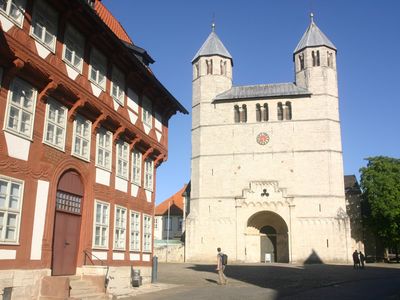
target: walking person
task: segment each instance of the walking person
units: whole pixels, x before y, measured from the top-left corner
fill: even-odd
[[[353,256],[353,269],[358,269],[360,266],[360,262],[357,250],[356,249],[353,253],[352,258]]]
[[[222,253],[221,248],[218,247],[217,250],[218,251],[217,258],[217,267],[216,269],[218,272],[219,279],[218,284],[221,285],[226,285],[227,281],[227,279],[224,273],[225,267],[227,262],[227,258],[226,254]]]
[[[362,270],[363,268],[364,270],[365,264],[364,264],[365,262],[365,256],[360,250],[359,252],[359,256]]]

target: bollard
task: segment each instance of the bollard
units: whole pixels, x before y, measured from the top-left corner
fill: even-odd
[[[151,282],[154,283],[158,282],[157,281],[158,263],[158,258],[157,256],[153,256],[152,267],[152,278]]]
[[[136,269],[133,269],[132,265],[131,267],[131,283],[133,287],[139,287],[141,285],[141,281],[140,270]]]

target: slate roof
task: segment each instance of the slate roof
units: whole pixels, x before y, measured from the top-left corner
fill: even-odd
[[[193,63],[198,57],[203,56],[219,55],[228,58],[232,59],[231,55],[217,35],[214,30],[213,30],[208,37],[196,54],[192,60]]]
[[[296,53],[307,47],[326,46],[332,49],[337,50],[333,43],[329,40],[327,36],[320,30],[313,20],[313,16],[311,14],[311,22],[306,31],[303,35],[297,46],[294,51],[294,53]]]
[[[271,98],[289,96],[291,97],[296,96],[307,96],[312,94],[309,91],[303,88],[299,87],[293,83],[277,83],[273,84],[265,84],[245,86],[237,86],[233,87],[229,90],[220,94],[215,97],[214,102],[225,100],[247,99],[256,98]]]

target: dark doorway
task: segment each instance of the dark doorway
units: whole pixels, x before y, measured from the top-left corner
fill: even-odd
[[[76,272],[77,258],[79,246],[81,219],[81,212],[83,196],[83,185],[81,180],[79,174],[74,171],[69,171],[63,175],[60,179],[58,186],[56,198],[56,207],[54,231],[53,246],[52,275],[74,275]]]
[[[271,226],[265,226],[260,229],[260,235],[261,233],[260,239],[261,261],[264,262],[276,262],[277,255],[276,238],[277,237],[276,230]]]

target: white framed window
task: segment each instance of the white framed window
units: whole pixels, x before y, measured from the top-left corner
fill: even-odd
[[[65,143],[65,138],[67,122],[67,108],[58,103],[54,99],[50,99],[46,105],[46,113],[44,129],[43,142],[51,146],[64,151]]]
[[[77,115],[75,121],[74,119],[73,132],[72,155],[76,156],[87,161],[91,160],[90,159],[90,153],[91,131],[91,121],[87,120],[81,116]]]
[[[63,56],[63,60],[69,65],[74,68],[80,73],[82,73],[83,62],[84,48],[84,38],[82,34],[81,34],[73,27],[69,25],[66,30],[64,36]]]
[[[151,252],[152,248],[152,217],[149,215],[145,215],[144,213],[143,218],[143,252]]]
[[[146,97],[143,97],[142,106],[142,119],[143,123],[150,127],[152,127],[152,104],[150,100]]]
[[[125,82],[123,73],[117,68],[115,66],[113,67],[112,76],[111,89],[110,93],[114,100],[115,99],[120,105],[124,106],[124,96]]]
[[[153,160],[148,158],[145,162],[144,179],[144,188],[151,191],[153,190],[153,180],[154,166],[154,162]]]
[[[116,166],[117,170],[116,171],[116,175],[124,179],[128,179],[128,169],[129,157],[128,155],[129,151],[129,147],[128,143],[119,140],[116,145],[116,156],[117,162]]]
[[[119,206],[115,206],[115,212],[114,233],[114,249],[119,250],[125,250],[126,232],[126,228],[127,212],[126,208]]]
[[[96,152],[96,166],[111,171],[111,167],[112,147],[112,133],[103,128],[100,128],[97,133]]]
[[[92,47],[91,52],[90,58],[89,75],[89,80],[100,87],[103,90],[105,90],[106,84],[106,70],[107,62],[106,57],[102,54],[96,49]]]
[[[37,91],[36,89],[26,82],[16,77],[11,84],[8,96],[7,113],[5,120],[5,125],[4,127],[6,130],[26,138],[32,139],[35,107],[36,103]]]
[[[142,158],[142,154],[139,150],[135,149],[132,152],[132,182],[139,186],[141,185],[141,176]]]
[[[0,13],[4,15],[19,26],[22,27],[23,20],[24,16],[24,8],[26,4],[26,0],[0,0]]]
[[[140,243],[141,237],[140,230],[141,226],[140,213],[134,211],[130,211],[130,250],[133,251],[140,251]]]
[[[55,51],[56,40],[57,30],[57,23],[58,15],[56,11],[52,8],[43,0],[40,0],[35,2],[32,19],[31,35],[39,42],[44,46],[53,52]]]
[[[97,200],[95,200],[95,218],[94,222],[93,241],[93,247],[102,248],[108,248],[109,221],[110,204],[108,203]]]
[[[0,177],[0,243],[6,243],[17,244],[19,239],[20,224],[22,204],[23,198],[23,191],[24,183],[23,181],[1,176]]]

